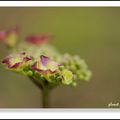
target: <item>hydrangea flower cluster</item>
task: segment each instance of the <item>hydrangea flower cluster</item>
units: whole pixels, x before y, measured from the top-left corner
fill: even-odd
[[[41,87],[46,86],[66,85],[71,85],[75,86],[77,85],[77,81],[80,80],[89,81],[89,80],[91,76],[91,71],[89,70],[87,65],[83,59],[82,59],[77,55],[73,56],[69,54],[62,54],[57,51],[50,43],[50,40],[54,37],[49,33],[50,34],[34,35],[28,35],[25,40],[20,43],[20,41],[18,41],[18,37],[19,33],[18,26],[14,28],[7,31],[1,31],[0,34],[0,41],[4,43],[10,48],[12,48],[11,52],[10,50],[10,55],[5,58],[2,62],[6,67],[9,70],[26,75],[27,76],[31,79],[36,81],[36,82],[40,84]]]

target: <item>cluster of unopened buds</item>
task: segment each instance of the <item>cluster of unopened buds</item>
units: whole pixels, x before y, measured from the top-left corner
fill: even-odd
[[[59,53],[56,49],[56,48],[51,45],[50,41],[53,37],[54,36],[49,33],[50,34],[34,35],[28,35],[25,39],[20,41],[19,38],[19,27],[15,27],[7,31],[1,31],[0,34],[0,41],[4,43],[10,51],[10,55],[7,56],[2,62],[6,67],[7,70],[10,70],[14,72],[20,73],[29,77],[36,85],[42,89],[46,88],[50,89],[56,87],[54,86],[63,85],[70,85],[75,86],[77,85],[77,81],[80,80],[89,81],[89,80],[91,76],[91,72],[88,68],[84,60],[82,59],[77,55],[73,56],[67,53],[63,54]]]

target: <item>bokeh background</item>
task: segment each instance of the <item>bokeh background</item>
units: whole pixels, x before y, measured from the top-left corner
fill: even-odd
[[[93,73],[92,78],[90,82],[79,82],[79,84],[76,88],[72,87],[59,87],[53,90],[51,94],[51,107],[54,108],[108,108],[108,104],[111,102],[120,102],[120,8],[108,8],[100,7],[102,8],[82,7],[56,7],[52,8],[46,7],[40,7],[36,8],[33,7],[29,8],[0,8],[0,30],[6,29],[17,24],[21,27],[21,33],[20,37],[22,41],[25,36],[31,33],[43,33],[50,32],[54,34],[55,36],[53,43],[61,52],[68,52],[72,54],[78,54],[85,59]],[[38,88],[37,88],[24,76],[7,71],[0,66],[0,108],[37,108],[41,107],[41,93]],[[7,51],[4,46],[0,44],[0,60],[7,55]]]

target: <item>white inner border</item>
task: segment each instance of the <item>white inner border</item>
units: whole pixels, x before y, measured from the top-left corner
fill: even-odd
[[[0,6],[3,7],[78,7],[76,6],[80,7],[78,6],[87,7],[110,7],[114,6],[118,7],[117,6],[119,7],[120,5],[120,1],[0,1]]]
[[[5,119],[3,118],[10,119],[17,119],[15,118],[24,119],[98,119],[96,118],[101,119],[116,119],[120,118],[120,109],[110,109],[112,110],[108,109],[1,109],[0,112],[0,119]]]
[[[0,119],[18,119],[16,118],[23,119],[81,119],[97,119],[95,118],[104,119],[116,119],[120,118],[120,109],[0,109]],[[0,7],[119,7],[120,5],[120,1],[0,1]]]

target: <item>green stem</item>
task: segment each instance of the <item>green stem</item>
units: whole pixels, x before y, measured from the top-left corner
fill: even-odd
[[[43,108],[49,108],[49,104],[50,100],[49,96],[50,94],[50,89],[46,88],[45,87],[42,91],[42,93],[43,97],[42,95],[43,99],[42,97]]]
[[[30,76],[31,81],[42,91],[42,102],[43,108],[48,108],[49,106],[50,99],[49,96],[51,91],[54,87],[55,86],[51,86],[47,83],[41,81],[33,78],[31,77]]]

